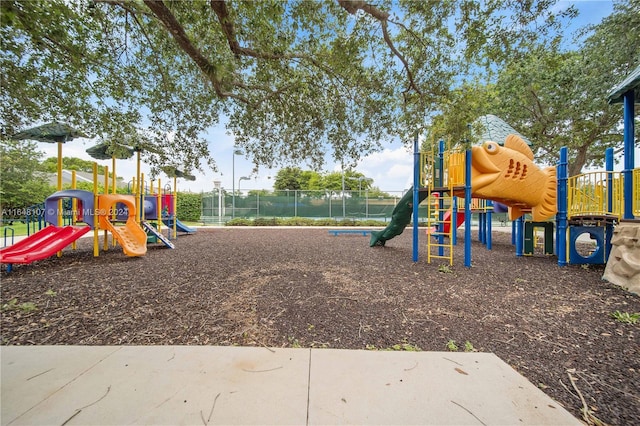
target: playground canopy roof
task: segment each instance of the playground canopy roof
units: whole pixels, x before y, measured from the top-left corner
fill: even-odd
[[[78,137],[88,137],[87,135],[73,128],[67,124],[54,121],[42,125],[27,129],[13,135],[12,138],[18,140],[33,140],[51,143],[64,143]]]
[[[165,167],[161,167],[162,171],[170,177],[181,178],[183,178],[190,181],[195,181],[195,176],[191,175],[180,170],[172,166],[163,166]]]
[[[89,148],[85,151],[94,158],[101,160],[106,160],[114,158],[119,159],[127,159],[132,157],[134,153],[134,149],[118,143],[114,142],[103,142]]]
[[[514,134],[520,137],[530,146],[531,142],[502,119],[494,115],[483,115],[476,120],[483,125],[483,131],[478,137],[478,141],[482,143],[489,140],[497,143],[501,145],[504,144],[506,137],[510,134]]]
[[[608,98],[608,102],[612,104],[615,103],[621,103],[623,99],[623,95],[627,92],[631,90],[635,90],[635,103],[640,103],[640,65],[639,65],[620,83],[613,87],[609,93]]]

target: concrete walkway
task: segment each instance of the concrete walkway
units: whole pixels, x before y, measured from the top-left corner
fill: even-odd
[[[483,353],[365,351],[322,349],[275,349],[247,347],[180,346],[4,346],[0,348],[1,364],[1,425],[86,425],[163,424],[170,425],[255,424],[335,425],[340,424],[535,425],[582,425],[578,420],[493,354]]]

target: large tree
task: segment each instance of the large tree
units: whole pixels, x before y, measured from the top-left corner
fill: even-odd
[[[44,154],[37,149],[37,143],[29,141],[23,141],[1,140],[0,145],[0,205],[3,217],[25,217],[27,207],[43,200],[51,193],[52,188],[48,183],[45,175],[41,171],[41,160]]]
[[[464,83],[441,105],[442,114],[433,120],[430,131],[431,141],[444,136],[454,142],[464,141],[468,132],[466,124],[474,124],[480,115],[494,114],[502,118],[532,141],[536,160],[548,164],[557,163],[560,147],[569,147],[569,175],[579,174],[585,166],[603,166],[606,148],[622,149],[621,106],[607,104],[607,95],[613,85],[619,82],[635,68],[640,61],[640,0],[625,0],[614,3],[614,13],[597,25],[584,28],[577,35],[586,36],[574,50],[562,50],[558,44],[531,43],[529,48],[508,59],[496,72],[493,81]]]
[[[279,165],[304,161],[319,167],[328,153],[347,166],[392,138],[405,138],[423,130],[426,120],[460,75],[475,63],[489,63],[511,56],[561,22],[551,10],[554,0],[432,1],[378,0],[371,4],[360,0],[313,1],[299,0],[243,1],[7,0],[0,2],[3,81],[0,96],[0,116],[7,135],[33,122],[55,119],[69,122],[87,132],[116,140],[142,137],[157,148],[155,154],[145,150],[148,162],[158,165],[169,162],[188,170],[213,163],[203,136],[206,129],[223,119],[239,145],[256,164]]]
[[[62,157],[62,165],[63,169],[70,170],[74,170],[83,172],[92,173],[93,171],[93,166],[94,162],[74,157]],[[41,170],[51,173],[56,173],[58,160],[56,157],[48,157],[42,162],[41,166]]]
[[[370,190],[373,179],[367,178],[364,174],[350,170],[345,170],[344,173],[340,172],[321,173],[311,170],[303,170],[298,167],[286,167],[279,170],[275,178],[274,185],[274,190],[334,190],[338,191],[342,190],[344,179],[344,189],[349,191],[358,190]]]

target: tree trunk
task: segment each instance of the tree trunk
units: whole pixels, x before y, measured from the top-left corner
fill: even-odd
[[[576,149],[577,153],[576,156],[572,162],[569,162],[568,169],[568,176],[574,176],[580,174],[586,162],[589,144],[584,144]]]

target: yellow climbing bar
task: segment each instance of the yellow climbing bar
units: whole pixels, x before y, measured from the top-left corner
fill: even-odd
[[[452,223],[452,217],[453,196],[446,194],[439,194],[434,192],[429,194],[428,198],[427,221],[427,263],[431,263],[433,259],[448,259],[449,265],[453,265],[453,254],[452,233],[456,231],[456,225]]]
[[[632,173],[633,184],[632,197],[633,197],[632,206],[634,216],[640,217],[640,168],[635,168]]]

